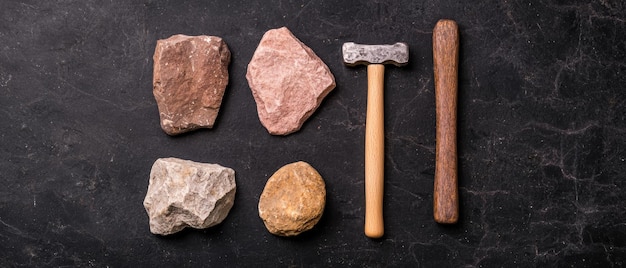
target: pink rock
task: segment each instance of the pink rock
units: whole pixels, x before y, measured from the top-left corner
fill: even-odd
[[[153,91],[159,110],[162,129],[169,135],[175,135],[201,128],[212,128],[220,108],[225,89],[228,83],[228,66],[230,62],[230,52],[226,44],[221,38],[213,36],[197,36],[175,35],[167,39],[158,40],[153,58],[154,60]]]
[[[264,127],[273,135],[287,135],[299,130],[302,125],[319,106],[324,98],[335,86],[334,77],[324,62],[308,47],[296,38],[285,26],[281,28],[269,30],[265,33],[248,66],[246,77],[256,102],[259,118]]]

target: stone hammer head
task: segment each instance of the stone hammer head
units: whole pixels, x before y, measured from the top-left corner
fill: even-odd
[[[393,64],[397,66],[403,66],[407,64],[409,56],[408,45],[405,43],[396,43],[392,45],[370,45],[356,44],[352,42],[343,43],[342,50],[344,63],[349,66],[354,66],[360,64]]]

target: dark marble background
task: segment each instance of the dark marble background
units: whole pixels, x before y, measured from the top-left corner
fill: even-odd
[[[238,266],[283,267],[315,266],[494,267],[564,266],[585,267],[618,267],[626,265],[626,10],[623,1],[274,1],[77,1],[25,1],[5,0],[0,2],[0,229],[0,267],[76,266],[81,267],[234,267]],[[157,107],[152,94],[152,57],[156,40],[177,34],[222,36],[231,48],[230,84],[215,128],[170,138],[160,129]],[[298,133],[284,137],[270,136],[258,121],[255,104],[245,77],[246,67],[264,31],[285,25],[324,60],[335,75],[337,86]],[[169,237],[151,235],[142,202],[147,189],[150,167],[157,158],[170,156],[233,167],[238,185],[235,205],[223,224],[206,230],[187,230]],[[439,226],[432,219],[435,131],[431,36],[433,26],[440,17],[457,20],[461,31],[459,86],[459,160],[461,219],[455,226]],[[343,66],[340,46],[347,41],[366,43],[408,42],[411,62],[406,68],[387,67],[385,110],[386,129],[385,238],[372,241],[363,235],[364,195],[364,135],[366,92],[366,69]],[[310,162],[325,179],[328,193],[325,215],[314,230],[292,239],[269,235],[257,213],[258,199],[268,177],[282,165],[299,160]]]

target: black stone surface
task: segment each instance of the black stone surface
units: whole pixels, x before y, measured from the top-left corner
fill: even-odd
[[[0,1],[0,232],[0,267],[76,266],[81,267],[289,267],[296,266],[513,267],[619,267],[626,264],[626,8],[622,1],[319,1],[4,1]],[[233,55],[230,84],[215,128],[169,138],[160,128],[156,104],[152,94],[152,57],[156,40],[178,34],[223,36]],[[246,67],[264,31],[285,25],[324,60],[335,75],[337,86],[299,132],[285,137],[270,136],[259,122],[254,101],[245,77]],[[169,237],[151,235],[142,202],[147,189],[150,167],[157,158],[171,156],[235,168],[238,186],[235,206],[221,225],[205,230],[187,230]],[[461,218],[457,225],[443,226],[433,223],[432,214],[435,132],[431,36],[433,27],[439,18],[456,19],[461,29],[459,104],[459,159]],[[343,66],[340,46],[347,41],[376,44],[402,41],[410,44],[410,64],[403,68],[389,67],[386,74],[385,117],[386,128],[385,237],[376,241],[363,236],[364,188],[363,181],[366,69]],[[325,215],[314,230],[292,239],[269,235],[257,213],[258,198],[268,177],[282,165],[299,160],[308,161],[324,176],[328,191]]]

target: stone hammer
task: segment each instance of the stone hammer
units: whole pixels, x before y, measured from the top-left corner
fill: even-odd
[[[383,214],[384,164],[384,70],[384,64],[393,64],[397,66],[407,65],[409,55],[407,43],[396,43],[392,45],[365,45],[349,42],[343,44],[342,50],[344,63],[349,66],[367,64],[368,84],[365,141],[365,194],[366,206],[364,231],[366,236],[373,238],[381,238],[384,233]]]

